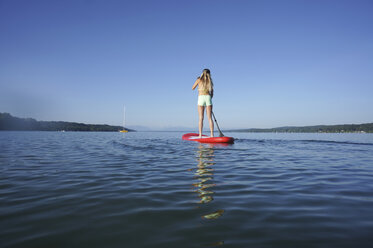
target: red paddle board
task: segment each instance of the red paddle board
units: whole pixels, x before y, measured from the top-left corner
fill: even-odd
[[[196,141],[202,143],[234,143],[234,138],[232,137],[225,137],[227,136],[219,137],[209,137],[205,135],[202,136],[202,138],[199,138],[199,134],[195,133],[186,133],[188,134],[184,134],[182,137],[183,140]]]

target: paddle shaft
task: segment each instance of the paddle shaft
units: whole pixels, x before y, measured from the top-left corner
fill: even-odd
[[[212,112],[213,117],[215,122],[217,126],[218,132],[219,130],[219,135],[220,137],[224,137],[224,135],[220,129],[216,119],[214,113]]]

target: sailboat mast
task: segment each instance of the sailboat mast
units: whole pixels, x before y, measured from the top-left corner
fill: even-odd
[[[124,109],[123,120],[123,129],[125,129],[125,107],[124,105]]]

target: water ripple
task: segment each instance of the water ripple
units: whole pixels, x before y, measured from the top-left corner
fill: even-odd
[[[119,247],[215,247],[219,246],[238,247],[369,247],[372,241],[371,234],[373,227],[373,138],[369,135],[280,134],[235,134],[238,138],[235,144],[226,146],[203,145],[181,140],[181,134],[177,132],[110,133],[0,132],[0,242],[2,247]]]

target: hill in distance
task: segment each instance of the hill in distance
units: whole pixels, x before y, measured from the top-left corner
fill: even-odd
[[[255,128],[247,129],[231,130],[229,131],[246,132],[278,132],[285,133],[289,132],[296,133],[373,133],[373,123],[366,123],[364,124],[353,124],[331,125],[318,125],[314,126],[292,127],[282,127],[265,129]]]
[[[124,130],[122,126],[99,125],[93,124],[88,124],[72,122],[58,121],[38,121],[34,119],[30,118],[21,118],[15,117],[7,113],[0,113],[0,130],[26,131],[101,131],[116,132],[120,130]],[[125,130],[130,131],[135,131],[135,130],[124,128]]]

